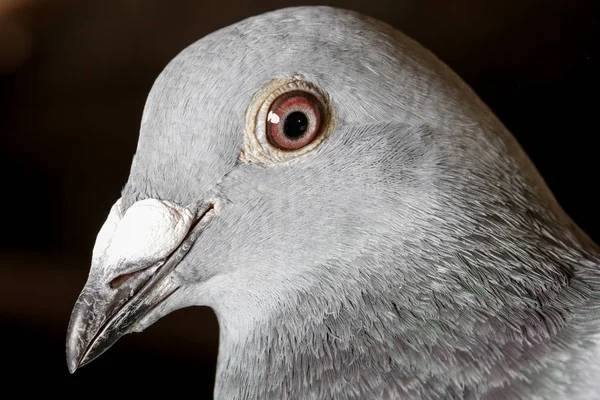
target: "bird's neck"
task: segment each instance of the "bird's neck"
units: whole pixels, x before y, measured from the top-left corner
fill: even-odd
[[[215,399],[284,398],[437,398],[441,396],[467,398],[478,392],[500,390],[554,374],[562,374],[565,365],[559,362],[565,345],[570,346],[576,339],[573,329],[565,323],[564,315],[550,303],[531,310],[516,307],[506,312],[516,313],[512,319],[501,313],[492,318],[479,310],[460,309],[449,311],[445,318],[429,318],[384,296],[378,297],[363,292],[337,308],[326,304],[303,305],[294,310],[253,323],[236,324],[232,318],[224,322],[220,317],[221,333],[218,366],[215,387]],[[582,294],[581,289],[567,288],[556,301]],[[528,321],[527,326],[517,321]]]
[[[297,310],[298,319],[288,314],[257,325],[251,331],[239,330],[238,326],[233,327],[220,323],[221,333],[218,366],[215,387],[215,399],[230,399],[347,398],[348,394],[356,393],[356,398],[378,398],[391,381],[400,383],[394,364],[400,361],[391,347],[398,344],[384,326],[391,322],[392,309],[389,314],[376,312],[356,314],[357,309],[343,309],[333,310],[323,304],[322,313],[317,317],[313,309],[310,315],[316,316],[310,321],[302,321],[306,310]],[[410,387],[410,379],[407,374],[405,384]],[[370,396],[365,397],[365,388],[369,388]]]

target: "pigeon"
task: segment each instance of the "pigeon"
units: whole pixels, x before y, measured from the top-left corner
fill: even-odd
[[[139,139],[127,181],[98,234],[92,253],[90,273],[72,312],[65,345],[70,373],[99,356],[125,334],[140,332],[173,311],[190,306],[210,306],[218,319],[220,336],[214,393],[215,399],[600,399],[600,248],[563,210],[530,159],[501,121],[462,79],[430,51],[389,25],[357,12],[324,6],[281,8],[248,18],[214,32],[187,47],[166,65],[152,86],[141,119]]]

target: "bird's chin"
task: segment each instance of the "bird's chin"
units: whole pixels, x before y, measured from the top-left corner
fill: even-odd
[[[72,374],[78,368],[89,363],[110,348],[122,335],[141,330],[140,325],[150,313],[165,302],[165,300],[177,292],[179,286],[172,278],[172,272],[188,252],[214,215],[214,206],[210,203],[203,211],[179,246],[164,260],[157,264],[117,278],[108,283],[90,279],[79,296],[72,312],[67,334],[66,352],[68,369]]]

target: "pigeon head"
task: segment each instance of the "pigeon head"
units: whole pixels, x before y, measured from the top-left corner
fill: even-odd
[[[530,317],[523,309],[542,292],[552,298],[572,275],[569,265],[552,262],[552,251],[586,239],[562,212],[514,139],[467,85],[431,53],[390,26],[353,12],[324,7],[301,7],[280,10],[253,17],[204,37],[174,58],[155,81],[144,110],[138,146],[128,180],[96,240],[89,278],[74,308],[66,347],[71,371],[97,357],[124,334],[144,329],[165,315],[184,306],[203,305],[215,309],[221,329],[220,359],[245,351],[261,340],[281,350],[287,336],[307,345],[293,354],[321,353],[324,359],[332,336],[349,349],[375,354],[374,343],[393,336],[385,354],[396,354],[406,368],[440,369],[453,350],[480,341],[494,324],[477,331],[478,324],[511,314],[514,325]],[[508,341],[508,330],[499,329],[499,341]]]

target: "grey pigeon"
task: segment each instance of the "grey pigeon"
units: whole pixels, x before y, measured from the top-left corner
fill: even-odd
[[[72,313],[67,340],[67,359],[70,372],[96,358],[124,334],[141,331],[169,313],[186,306],[209,306],[215,311],[221,331],[214,396],[223,399],[600,399],[600,355],[597,341],[600,330],[600,248],[567,217],[522,149],[500,121],[456,74],[419,44],[382,22],[353,12],[327,7],[287,8],[252,17],[208,35],[177,55],[157,78],[143,112],[139,141],[128,180],[97,237],[89,277]]]

